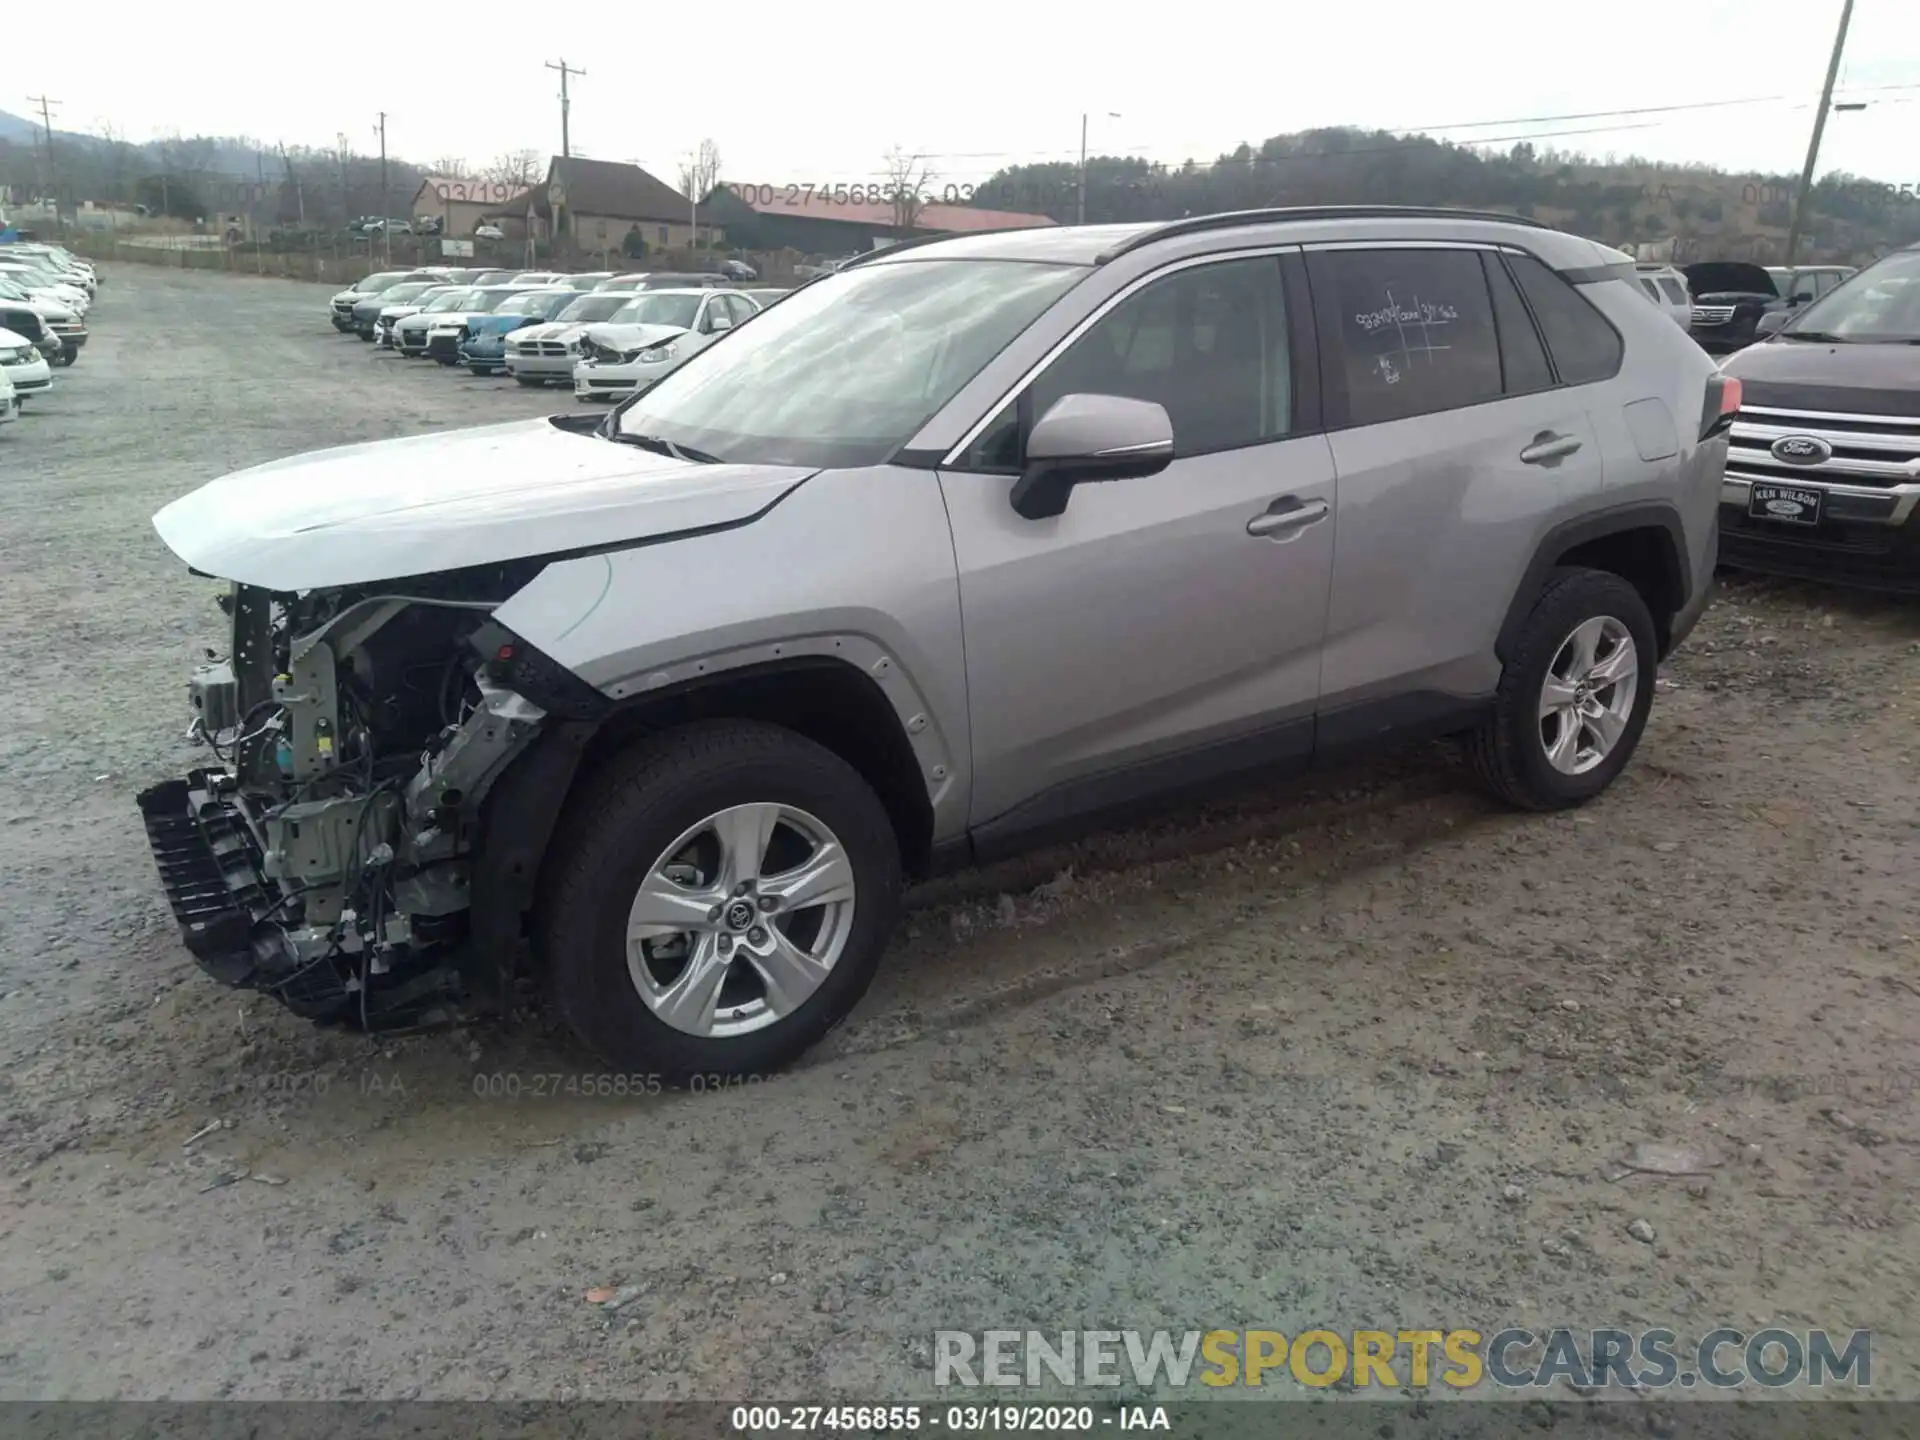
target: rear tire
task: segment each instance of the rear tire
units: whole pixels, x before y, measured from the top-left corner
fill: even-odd
[[[671,1081],[764,1073],[793,1061],[843,1019],[867,990],[896,920],[902,883],[898,842],[884,806],[860,774],[833,752],[789,730],[756,722],[722,721],[685,726],[644,739],[596,774],[568,815],[543,888],[537,932],[557,1008],[583,1042],[609,1064],[629,1074],[654,1074]],[[698,965],[715,979],[705,1005],[669,1017]],[[691,928],[640,924],[648,939],[629,938],[636,919],[661,892],[669,895],[665,912]],[[832,864],[831,899],[800,894],[794,877]],[[728,847],[729,817],[775,816],[754,832],[764,837]],[[777,993],[770,975],[792,977],[792,999]],[[790,908],[780,898],[784,886],[795,890]],[[757,903],[769,918],[746,917]],[[764,859],[728,860],[757,850]],[[797,953],[809,964],[788,968]]]
[[[1526,620],[1512,658],[1503,671],[1493,711],[1467,739],[1467,754],[1480,780],[1498,798],[1520,810],[1551,811],[1580,805],[1606,789],[1628,762],[1644,730],[1654,694],[1657,639],[1651,615],[1637,589],[1616,574],[1583,568],[1554,570]]]

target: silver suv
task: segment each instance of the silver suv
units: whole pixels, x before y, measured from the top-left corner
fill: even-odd
[[[669,1076],[755,1072],[789,1061],[848,1013],[868,985],[894,926],[904,881],[1108,820],[1139,805],[1415,735],[1459,735],[1492,790],[1515,806],[1546,811],[1591,799],[1625,766],[1647,722],[1655,669],[1707,605],[1729,420],[1740,390],[1640,293],[1630,257],[1508,216],[1345,207],[981,235],[893,246],[800,289],[606,417],[564,416],[336,449],[226,476],[160,511],[159,535],[194,570],[229,580],[232,651],[193,676],[194,729],[215,758],[139,797],[160,871],[189,948],[220,979],[275,994],[304,1014],[378,1026],[418,1014],[456,970],[469,985],[543,980],[580,1036],[623,1071]]]

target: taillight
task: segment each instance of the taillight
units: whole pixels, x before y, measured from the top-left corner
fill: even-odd
[[[1737,378],[1720,373],[1710,378],[1707,384],[1700,435],[1700,439],[1704,441],[1726,433],[1730,428],[1742,403],[1742,382]]]

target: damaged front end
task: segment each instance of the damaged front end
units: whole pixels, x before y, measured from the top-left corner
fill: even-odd
[[[371,1027],[405,1022],[446,992],[469,929],[483,802],[508,768],[551,724],[596,716],[606,705],[599,693],[492,620],[492,611],[539,572],[542,562],[526,561],[398,581],[288,593],[237,583],[219,601],[231,620],[231,647],[196,670],[188,686],[194,714],[188,735],[211,750],[212,763],[147,789],[137,797],[164,887],[188,948],[203,968],[228,985],[270,993],[311,1020],[355,1019]]]

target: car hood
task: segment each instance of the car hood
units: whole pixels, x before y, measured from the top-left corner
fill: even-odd
[[[632,351],[664,344],[688,333],[687,327],[657,324],[622,324],[600,323],[585,327],[587,337],[610,348],[625,351]]]
[[[1689,291],[1695,298],[1741,295],[1753,295],[1776,300],[1780,296],[1773,279],[1765,268],[1750,262],[1697,262],[1682,268]]]
[[[1721,369],[1742,382],[1742,404],[1841,414],[1866,414],[1920,418],[1920,345],[1850,343],[1838,344],[1771,338],[1732,355]]]
[[[420,317],[428,322],[432,328],[458,329],[486,317],[486,312],[464,312],[452,311],[425,314]]]
[[[577,337],[589,327],[589,322],[567,322],[563,323],[548,322],[523,328],[515,334],[522,340],[535,340],[567,342]]]
[[[815,471],[800,467],[690,464],[535,418],[455,432],[349,445],[270,462],[216,479],[161,509],[152,520],[162,539],[186,564],[208,575],[284,591],[391,580],[487,564],[635,542],[752,520]]]
[[[472,317],[469,321],[470,329],[477,335],[499,335],[517,331],[541,322],[534,317],[514,315],[482,314]]]

